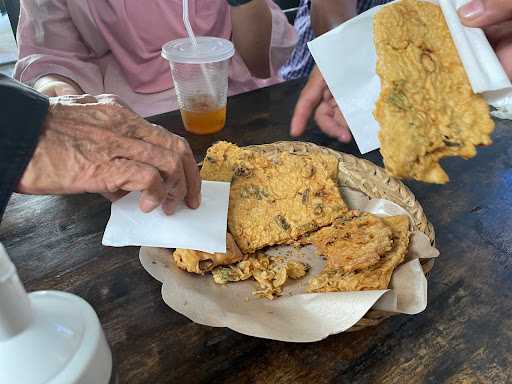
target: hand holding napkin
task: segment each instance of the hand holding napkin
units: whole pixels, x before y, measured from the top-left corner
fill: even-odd
[[[160,208],[148,213],[144,213],[139,209],[138,204],[140,193],[136,192],[131,193],[112,204],[111,215],[103,236],[102,244],[109,246],[142,246],[192,249],[212,253],[218,252],[222,253],[226,252],[227,215],[228,211],[230,184],[221,182],[202,181],[202,205],[196,209],[189,209],[182,202],[173,215],[167,217]]]

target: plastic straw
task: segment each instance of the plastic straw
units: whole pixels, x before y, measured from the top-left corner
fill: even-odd
[[[183,11],[182,16],[185,28],[187,33],[189,37],[192,41],[193,46],[197,48],[198,46],[197,40],[190,23],[189,16],[189,9],[188,0],[182,0]],[[208,91],[214,102],[216,101],[216,93],[208,74],[206,68],[204,64],[200,64],[200,68],[203,75],[205,79],[207,85]]]

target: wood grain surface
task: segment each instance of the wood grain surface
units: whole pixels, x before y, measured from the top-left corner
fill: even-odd
[[[421,203],[434,226],[441,255],[429,280],[429,305],[426,311],[416,316],[396,316],[374,328],[350,334],[338,334],[318,343],[296,344],[278,342],[244,336],[230,330],[197,325],[167,307],[161,299],[159,283],[151,278],[139,265],[137,248],[109,248],[101,246],[101,236],[109,215],[109,203],[95,195],[52,197],[13,196],[0,227],[0,240],[6,246],[28,290],[55,289],[76,293],[90,302],[98,313],[113,351],[119,383],[383,383],[512,383],[512,123],[498,121],[493,146],[480,149],[478,157],[470,160],[450,159],[444,162],[452,181],[444,186],[407,183]],[[218,134],[210,136],[189,136],[183,131],[179,114],[171,113],[150,119],[188,138],[199,161],[212,141],[224,139],[243,145],[266,143],[288,139],[288,125],[302,82],[297,81],[230,98],[227,127]],[[350,153],[358,153],[354,145],[341,145],[311,127],[302,139]],[[380,154],[375,152],[363,157],[381,164]]]

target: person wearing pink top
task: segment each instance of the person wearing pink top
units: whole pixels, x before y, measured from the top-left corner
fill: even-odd
[[[137,113],[147,116],[177,109],[177,102],[168,62],[160,56],[162,44],[187,35],[182,20],[182,0],[22,0],[17,39],[19,50],[19,59],[16,65],[14,77],[49,96],[87,93],[95,95],[106,93],[116,94]],[[189,0],[189,16],[196,35],[213,36],[229,39],[235,44],[236,53],[230,63],[229,74],[229,96],[283,81],[278,74],[280,68],[287,60],[297,41],[296,32],[278,6],[271,0]]]

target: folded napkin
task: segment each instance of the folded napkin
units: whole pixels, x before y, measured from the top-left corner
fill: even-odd
[[[307,44],[328,86],[345,117],[361,153],[366,153],[380,147],[378,136],[379,126],[372,113],[380,92],[380,80],[376,72],[377,57],[373,41],[373,16],[383,7],[388,5],[382,5],[371,9],[350,20]],[[491,106],[498,108],[497,117],[506,118],[512,117],[512,95],[512,85],[482,30],[463,26],[455,11],[468,0],[440,0],[431,2],[440,5],[462,62],[467,73],[474,92],[482,94]]]
[[[102,244],[109,246],[139,246],[192,249],[212,253],[218,252],[222,253],[226,252],[227,215],[228,211],[230,183],[221,182],[202,181],[202,201],[200,207],[194,210],[186,207],[184,203],[180,204],[173,215],[167,217],[159,207],[150,213],[144,213],[138,208],[140,193],[136,192],[131,193],[112,204],[110,217],[103,236]]]

